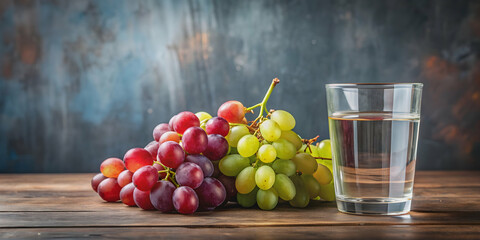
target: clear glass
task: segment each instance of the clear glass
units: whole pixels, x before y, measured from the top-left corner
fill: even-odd
[[[332,150],[334,182],[338,210],[346,213],[359,214],[394,215],[408,213],[410,210],[413,188],[420,117],[421,96],[423,84],[419,83],[398,83],[370,84],[326,84],[328,111],[329,127]]]

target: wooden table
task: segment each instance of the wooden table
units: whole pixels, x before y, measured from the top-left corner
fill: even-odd
[[[256,209],[243,209],[235,205],[210,212],[202,212],[188,216],[177,214],[163,214],[157,211],[145,211],[118,203],[107,203],[102,201],[90,187],[90,179],[95,174],[0,174],[0,239],[37,238],[144,238],[167,239],[178,238],[243,239],[247,238],[314,239],[322,238],[363,239],[480,239],[480,172],[455,172],[418,172],[415,181],[413,208],[410,214],[398,216],[362,216],[343,214],[338,212],[334,203],[315,201],[306,209],[295,209],[288,206],[279,206],[273,211],[263,211]]]

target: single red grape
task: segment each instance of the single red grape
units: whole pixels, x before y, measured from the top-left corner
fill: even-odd
[[[235,184],[235,177],[229,177],[222,174],[217,178],[221,183],[222,183],[225,188],[226,192],[226,197],[225,201],[233,200],[236,196],[237,194],[237,190]]]
[[[121,190],[121,188],[118,184],[116,179],[114,178],[108,178],[104,180],[98,185],[98,193],[100,197],[104,200],[108,202],[115,202],[121,199],[119,195]]]
[[[122,160],[118,158],[109,158],[105,160],[104,160],[100,166],[100,170],[104,176],[113,178],[117,178],[120,173],[125,169],[125,166]]]
[[[205,177],[211,177],[214,171],[214,167],[212,161],[211,161],[206,157],[202,155],[187,155],[185,158],[185,162],[191,162],[196,164],[202,169],[204,176]]]
[[[246,109],[241,102],[237,101],[227,101],[220,106],[217,112],[218,116],[223,118],[229,122],[230,123],[242,123],[242,121],[245,115]]]
[[[182,185],[183,186],[188,186],[194,189],[200,186],[201,185],[204,178],[203,171],[197,164],[189,162],[185,162],[180,165],[176,171],[175,178],[178,184]]]
[[[210,134],[212,135],[208,135],[208,142],[207,147],[205,151],[203,151],[203,155],[204,155],[208,158],[213,161],[219,160],[224,157],[227,153],[229,148],[228,142],[223,136],[216,134]]]
[[[108,178],[106,177],[101,173],[99,173],[93,177],[91,181],[91,185],[93,190],[94,190],[96,193],[98,189],[98,185],[104,180]]]
[[[135,187],[133,184],[134,183],[129,183],[122,188],[119,195],[122,202],[128,206],[136,206],[133,195]]]
[[[177,115],[174,115],[174,117],[173,115],[169,121],[168,126],[169,124],[169,131],[174,131],[174,127],[173,124]]]
[[[168,131],[170,131],[173,129],[170,129],[169,124],[163,123],[161,123],[154,128],[153,132],[153,136],[154,140],[158,142],[160,138],[163,134],[164,133]]]
[[[214,178],[206,177],[203,182],[195,191],[199,199],[201,206],[206,209],[214,208],[220,205],[225,201],[226,197],[226,192],[225,188],[222,183],[218,180]]]
[[[180,164],[184,162],[185,154],[183,149],[178,143],[170,141],[167,142],[163,143],[162,143],[159,148],[157,158],[163,165],[167,167],[176,169]]]
[[[154,208],[150,200],[150,191],[143,191],[137,188],[135,188],[133,192],[133,196],[135,204],[139,207],[145,210],[153,210]]]
[[[171,131],[167,131],[169,132],[165,132],[159,140],[160,145],[161,144],[168,141],[173,141],[179,143],[180,141],[180,137],[177,132]]]
[[[144,166],[136,171],[133,175],[132,179],[134,184],[137,189],[144,191],[149,191],[158,180],[159,176],[158,171],[155,167],[151,166]]]
[[[169,212],[173,210],[174,209],[172,199],[173,193],[176,189],[173,183],[168,181],[162,180],[156,183],[152,188],[150,192],[150,200],[152,204],[156,209],[161,211],[164,212]]]
[[[189,127],[184,133],[182,137],[182,144],[185,151],[190,154],[199,154],[206,150],[208,144],[208,140],[207,135],[203,129],[199,127]]]
[[[221,135],[225,137],[229,133],[230,127],[228,121],[221,117],[214,117],[210,119],[207,122],[205,127],[207,134],[217,134]]]
[[[128,170],[125,170],[119,174],[117,180],[118,183],[120,187],[123,187],[132,182],[132,179],[133,173]]]
[[[187,186],[182,186],[178,188],[173,192],[173,194],[172,199],[174,207],[179,213],[186,214],[193,214],[198,208],[199,204],[199,200],[197,195],[193,189]]]
[[[157,154],[159,146],[159,143],[157,141],[153,141],[151,142],[146,146],[143,148],[146,150],[150,153],[153,159],[156,159]]]
[[[144,166],[150,165],[150,167],[153,163],[154,158],[152,158],[152,155],[146,150],[142,148],[133,148],[126,152],[124,159],[125,165],[127,169],[134,173],[136,170]]]
[[[198,118],[194,113],[186,111],[185,111],[176,115],[176,116],[173,122],[173,126],[176,132],[182,134],[189,128],[192,127],[198,127],[200,126],[200,122]]]

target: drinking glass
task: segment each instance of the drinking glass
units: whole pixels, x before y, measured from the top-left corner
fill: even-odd
[[[421,96],[423,84],[419,83],[361,83],[357,84],[326,84],[329,125],[333,162],[334,183],[338,210],[346,213],[361,214],[394,215],[408,213],[411,206],[414,178],[420,117]]]

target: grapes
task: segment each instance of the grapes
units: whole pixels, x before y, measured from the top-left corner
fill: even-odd
[[[328,184],[332,181],[333,177],[333,176],[329,168],[319,163],[318,166],[317,170],[313,175],[314,178],[321,184]]]
[[[185,111],[176,115],[172,125],[175,131],[180,134],[183,134],[188,128],[193,127],[200,127],[200,121],[198,117],[194,114],[191,112]]]
[[[249,129],[244,125],[239,125],[231,128],[229,133],[226,137],[227,140],[230,146],[235,147],[237,147],[239,139],[248,134],[250,134]]]
[[[274,187],[277,192],[279,197],[284,200],[288,201],[292,200],[295,196],[296,195],[296,191],[295,186],[288,176],[287,176],[283,174],[277,174],[275,180]]]
[[[331,145],[331,141],[327,139],[327,140],[322,140],[318,146],[318,151],[319,157],[327,158],[331,159],[332,157]]]
[[[271,210],[275,208],[278,203],[278,194],[274,188],[270,188],[272,189],[265,190],[259,189],[257,193],[257,198],[256,196],[257,203],[260,209],[265,210]]]
[[[97,190],[100,197],[104,200],[108,202],[115,202],[121,199],[119,195],[121,190],[121,188],[118,184],[116,179],[114,178],[106,178],[108,179],[103,180],[98,186]]]
[[[204,178],[203,170],[197,165],[197,164],[189,162],[185,162],[180,165],[176,171],[175,180],[176,178],[177,183],[183,186],[188,186],[192,188],[193,189],[195,189],[201,185]]]
[[[227,153],[229,149],[229,146],[227,140],[222,136],[218,134],[210,134],[212,135],[208,135],[208,142],[207,147],[203,153],[206,157],[213,161],[219,160],[224,157]]]
[[[289,112],[282,110],[277,110],[273,112],[271,116],[271,119],[276,122],[282,131],[286,131],[290,130],[294,128],[296,123],[295,120],[295,119]]]
[[[184,150],[190,154],[199,154],[206,150],[207,149],[208,141],[207,135],[203,129],[199,127],[189,127],[184,133],[182,139],[182,143]],[[227,146],[228,148],[228,143]]]
[[[146,150],[150,153],[153,159],[157,159],[156,158],[158,152],[159,144],[157,141],[153,141],[151,142],[146,146],[143,148]]]
[[[236,154],[232,154],[225,157],[220,160],[219,165],[219,169],[224,175],[229,176],[237,176],[242,170],[250,165],[250,160],[247,158],[245,158],[240,155]]]
[[[238,202],[242,207],[249,208],[255,205],[257,201],[257,194],[259,190],[258,188],[254,188],[250,193],[246,194],[242,194],[238,193],[237,196],[237,200]]]
[[[133,198],[136,205],[141,208],[145,210],[153,210],[154,208],[150,200],[150,191],[143,191],[137,188],[135,188],[133,192]]]
[[[119,195],[122,202],[128,206],[136,206],[135,201],[134,203],[134,198],[133,194],[135,187],[133,184],[134,183],[129,183],[122,188]]]
[[[218,134],[223,136],[224,138],[229,133],[230,127],[228,121],[221,117],[215,117],[208,120],[205,127],[207,134]]]
[[[151,166],[144,166],[136,171],[133,175],[132,179],[134,184],[137,189],[144,191],[149,191],[158,180],[159,176],[158,171],[155,167]]]
[[[173,183],[168,181],[162,180],[156,183],[152,188],[150,192],[150,200],[155,209],[162,211],[160,212],[169,212],[173,210],[174,209],[173,204],[172,198],[174,190],[176,189]]]
[[[281,173],[286,175],[290,177],[291,176],[293,176],[296,172],[296,167],[295,163],[290,160],[281,159],[277,159],[272,165],[272,167],[276,173]]]
[[[167,131],[161,136],[159,140],[159,144],[161,144],[168,141],[171,141],[179,143],[180,141],[180,137],[177,132],[171,131]]]
[[[195,114],[198,118],[200,122],[203,122],[204,120],[211,119],[212,117],[209,113],[205,112],[199,112],[195,113]]]
[[[256,185],[255,178],[256,169],[250,166],[245,168],[237,175],[235,183],[236,188],[238,192],[242,194],[246,194],[250,192],[254,189]]]
[[[281,159],[290,159],[294,157],[296,153],[296,150],[294,145],[288,141],[282,138],[281,138],[276,141],[272,143],[272,144],[275,149],[277,153],[277,157]]]
[[[259,148],[259,142],[257,138],[254,136],[249,134],[244,136],[238,141],[238,143],[237,150],[241,156],[245,157],[249,157],[255,154]]]
[[[173,125],[177,115],[174,115],[174,117],[173,115],[169,121],[168,126],[169,124],[169,131],[174,131],[174,127]]]
[[[273,146],[269,144],[265,144],[260,147],[257,153],[257,156],[262,162],[267,163],[273,162],[276,158],[277,154],[275,149]]]
[[[122,160],[117,158],[109,158],[105,160],[101,163],[100,170],[105,177],[116,178],[117,178],[120,173],[124,170],[125,166]]]
[[[315,198],[320,195],[320,190],[321,186],[320,185],[312,175],[308,174],[303,174],[302,173],[301,178],[303,181],[311,199]]]
[[[266,190],[270,189],[273,185],[275,181],[275,173],[273,169],[269,166],[265,165],[258,168],[255,174],[255,181],[257,186],[262,190]]]
[[[334,181],[332,181],[328,184],[324,184],[326,185],[321,184],[320,187],[320,191],[319,195],[323,200],[330,201],[335,201],[336,197],[335,198]]]
[[[178,143],[170,141],[169,141],[160,145],[157,157],[160,162],[167,167],[172,168],[177,168],[180,164],[184,162],[185,156],[184,150],[183,149]]]
[[[118,183],[120,187],[123,187],[132,182],[132,179],[133,173],[128,170],[125,170],[119,174],[117,180]]]
[[[202,170],[204,175],[204,177],[211,177],[214,171],[214,166],[212,162],[206,157],[202,155],[187,155],[185,159],[185,162],[189,162],[197,164]]]
[[[91,181],[91,185],[93,190],[94,190],[96,193],[98,189],[98,185],[104,180],[108,178],[106,177],[101,173],[99,173],[93,177]]]
[[[304,153],[299,153],[294,156],[296,157],[292,158],[292,160],[295,164],[297,166],[297,170],[305,174],[312,174],[317,170],[318,166],[318,165],[314,157],[313,158],[310,154]]]
[[[217,112],[218,116],[223,118],[229,122],[230,123],[242,123],[246,112],[245,108],[241,102],[237,101],[227,101],[220,106]]]
[[[179,213],[186,214],[191,214],[195,212],[198,208],[199,204],[199,200],[197,195],[193,189],[187,186],[182,186],[178,188],[173,192],[173,194],[172,199],[174,207]]]
[[[203,182],[195,191],[198,197],[200,204],[203,208],[209,209],[210,208],[214,208],[222,204],[225,200],[227,195],[226,190],[222,183],[218,180],[214,178],[206,177]]]
[[[217,179],[222,183],[226,191],[226,201],[231,200],[237,195],[237,190],[235,184],[236,179],[233,177],[229,177],[224,175],[220,175]]]
[[[295,175],[290,177],[295,186],[296,192],[295,196],[289,203],[292,207],[303,208],[307,206],[309,204],[310,198],[309,194],[302,179],[297,175]]]
[[[123,159],[125,163],[126,168],[130,171],[134,173],[136,170],[144,166],[151,165],[153,164],[153,159],[150,153],[146,150],[142,148],[133,148],[126,152]]]
[[[280,137],[281,138],[285,139],[294,145],[295,149],[298,150],[301,148],[303,143],[302,143],[301,139],[295,132],[291,131],[282,131],[282,133]]]
[[[282,132],[278,125],[275,121],[271,120],[267,120],[260,124],[260,131],[264,139],[271,142],[275,141],[280,138]]]
[[[154,140],[158,142],[160,138],[165,132],[173,130],[174,129],[170,128],[169,124],[163,123],[161,123],[154,128],[153,132],[153,136]]]

